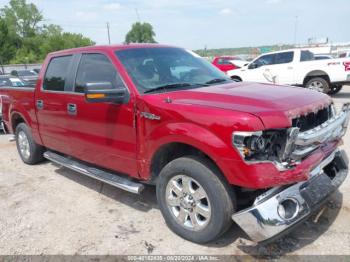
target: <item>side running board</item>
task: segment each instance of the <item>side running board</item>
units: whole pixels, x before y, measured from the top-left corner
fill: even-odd
[[[138,194],[144,189],[144,185],[140,183],[134,182],[126,178],[98,169],[94,167],[91,167],[78,161],[71,159],[50,151],[46,151],[44,154],[44,157],[49,160],[60,165],[80,173],[103,182],[113,186],[124,190],[133,193]]]

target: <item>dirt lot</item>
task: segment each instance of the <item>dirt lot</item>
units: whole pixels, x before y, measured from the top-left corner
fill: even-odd
[[[264,246],[252,246],[250,242],[243,239],[244,234],[237,226],[233,226],[229,232],[215,243],[207,245],[197,245],[184,240],[172,233],[165,224],[157,205],[154,188],[148,187],[143,194],[139,196],[124,192],[48,162],[35,166],[24,165],[20,160],[13,142],[8,142],[8,136],[0,134],[0,254],[96,254],[100,255],[111,254],[191,254],[212,255],[225,254],[229,255],[240,254],[277,256],[288,254],[350,254],[350,179],[348,178],[324,209],[321,216],[314,216],[289,235],[271,244]],[[350,101],[350,86],[346,88],[333,98],[337,104]],[[345,149],[350,154],[350,132],[348,131],[345,138]]]

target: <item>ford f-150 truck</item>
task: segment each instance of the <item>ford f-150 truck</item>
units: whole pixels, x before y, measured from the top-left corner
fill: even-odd
[[[350,84],[350,58],[344,58],[321,60],[315,60],[313,53],[307,50],[299,49],[286,50],[264,54],[258,57],[250,63],[241,68],[228,71],[227,74],[233,79],[237,81],[251,81],[265,83],[270,83],[288,85],[301,86],[330,94],[334,94],[340,91],[343,85]]]
[[[160,209],[168,226],[176,233],[186,239],[199,243],[212,241],[224,233],[234,220],[255,242],[267,241],[279,236],[298,224],[318,209],[341,184],[347,175],[348,161],[345,152],[338,148],[346,131],[349,115],[349,105],[345,104],[342,109],[336,111],[330,98],[326,95],[312,90],[255,83],[236,83],[209,63],[194,53],[185,49],[154,44],[96,46],[62,51],[49,54],[45,61],[35,88],[1,88],[2,113],[7,132],[14,133],[19,154],[23,162],[31,165],[47,159],[85,175],[133,193],[140,193],[146,184],[156,186],[156,193]]]

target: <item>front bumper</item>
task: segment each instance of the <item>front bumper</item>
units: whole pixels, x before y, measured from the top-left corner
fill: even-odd
[[[232,218],[247,234],[254,242],[261,242],[274,237],[286,231],[311,214],[342,184],[346,177],[348,172],[348,160],[345,151],[336,150],[324,159],[321,163],[311,170],[309,180],[297,183],[291,186],[274,187],[257,198],[251,207],[234,214]]]

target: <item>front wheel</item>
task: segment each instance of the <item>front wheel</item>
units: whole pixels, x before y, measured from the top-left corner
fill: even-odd
[[[321,77],[314,77],[307,81],[305,87],[319,92],[325,93],[327,94],[330,90],[329,84],[328,81]]]
[[[161,172],[157,184],[157,197],[160,208],[164,218],[170,229],[180,236],[193,242],[200,243],[205,243],[214,240],[224,233],[230,226],[232,222],[231,217],[235,209],[235,198],[231,187],[221,178],[218,170],[207,160],[195,157],[183,157],[174,160],[165,166]]]

